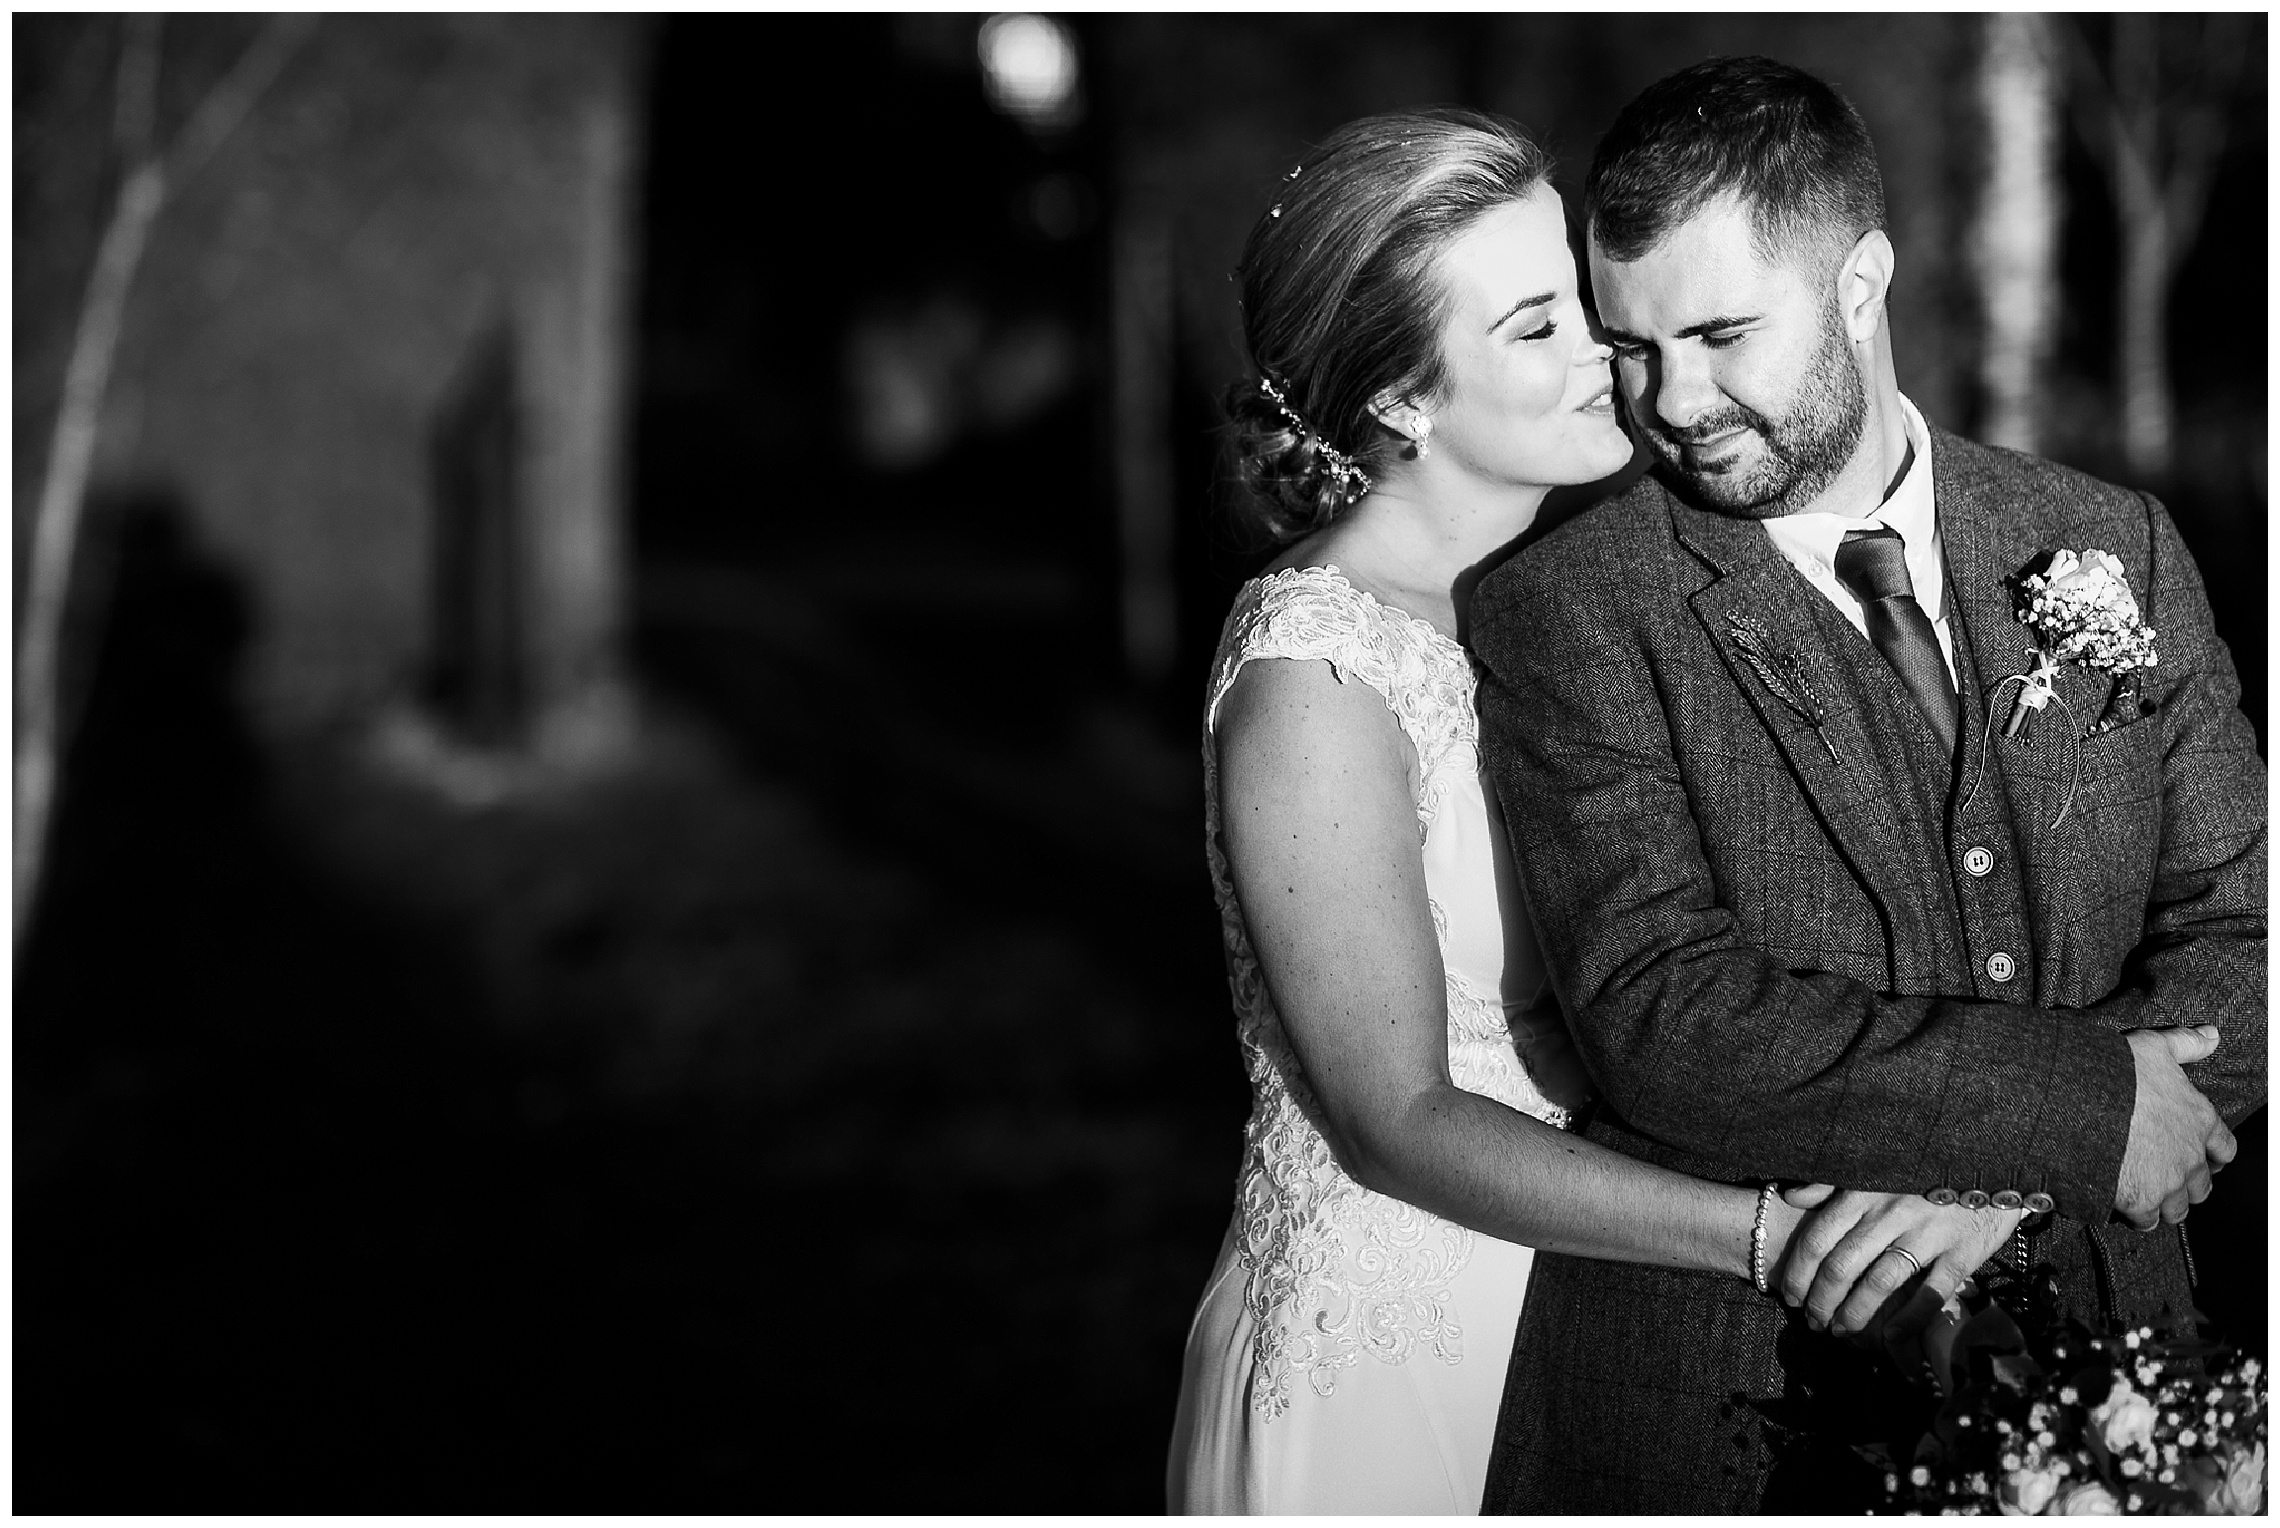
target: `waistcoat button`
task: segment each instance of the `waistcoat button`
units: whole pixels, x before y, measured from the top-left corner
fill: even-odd
[[[1991,980],[2000,983],[2011,981],[2016,972],[2016,962],[2005,952],[1997,951],[1987,958],[1985,969]]]
[[[1986,876],[1993,869],[1994,857],[1990,851],[1982,846],[1972,846],[1963,854],[1962,863],[1967,873],[1975,878]]]

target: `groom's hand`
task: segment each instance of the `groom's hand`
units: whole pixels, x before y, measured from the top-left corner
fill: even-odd
[[[1787,1244],[1778,1285],[1785,1302],[1804,1309],[1810,1326],[1842,1336],[1870,1334],[1913,1312],[1919,1330],[1963,1281],[2008,1241],[2021,1216],[2019,1211],[1938,1206],[1919,1194],[1841,1190],[1818,1197]],[[1929,1306],[1917,1311],[1920,1296]],[[1804,1208],[1801,1195],[1790,1202]]]
[[[2136,1065],[2136,1092],[2128,1138],[2116,1188],[2115,1212],[2141,1232],[2182,1221],[2192,1205],[2208,1196],[2213,1172],[2231,1161],[2237,1149],[2232,1135],[2207,1099],[2183,1074],[2181,1066],[2207,1058],[2217,1050],[2220,1034],[2210,1025],[2184,1029],[2134,1031],[2126,1036]]]

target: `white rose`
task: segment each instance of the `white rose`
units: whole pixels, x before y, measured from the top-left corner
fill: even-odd
[[[2122,1506],[2115,1496],[2102,1485],[2092,1482],[2074,1485],[2050,1508],[2054,1515],[2122,1515]]]
[[[2044,573],[2045,579],[2052,585],[2076,572],[2081,564],[2073,551],[2062,549],[2055,552]]]
[[[2133,617],[2138,613],[2134,597],[2128,587],[2120,561],[2106,552],[2093,549],[2085,552],[2078,562],[2070,553],[2060,553],[2046,576],[2051,593],[2077,597],[2097,608],[2122,611]],[[2061,560],[2067,565],[2061,572]]]
[[[2265,1446],[2259,1442],[2249,1451],[2235,1454],[2226,1464],[2222,1483],[2212,1504],[2213,1510],[2228,1515],[2257,1515],[2263,1511],[2265,1462]]]
[[[2037,1515],[2043,1512],[2057,1494],[2061,1478],[2054,1469],[2021,1468],[2008,1474],[2001,1485],[1998,1500],[2005,1515]]]
[[[2100,1430],[2107,1448],[2115,1453],[2150,1445],[2157,1420],[2157,1413],[2151,1402],[2128,1386],[2127,1382],[2117,1379],[2106,1401],[2091,1411],[2090,1419]]]

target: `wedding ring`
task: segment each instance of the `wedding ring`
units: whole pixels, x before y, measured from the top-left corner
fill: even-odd
[[[1906,1249],[1897,1245],[1893,1245],[1885,1249],[1905,1259],[1918,1275],[1925,1271],[1919,1259]]]

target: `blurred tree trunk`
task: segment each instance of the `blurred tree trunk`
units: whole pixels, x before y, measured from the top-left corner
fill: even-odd
[[[159,16],[139,13],[124,20],[113,106],[113,134],[124,173],[102,234],[78,315],[32,529],[17,638],[13,896],[15,938],[21,941],[38,884],[65,739],[60,677],[62,625],[105,397],[136,271],[170,189],[189,177],[237,126],[310,28],[307,17],[273,17],[228,73],[207,93],[163,152],[155,143],[161,39]]]
[[[521,306],[529,433],[519,465],[529,488],[519,507],[529,522],[528,631],[536,746],[543,759],[572,768],[610,760],[631,745],[634,722],[632,699],[619,665],[626,606],[625,422],[631,370],[634,239],[639,212],[640,122],[630,69],[582,101],[567,137],[569,186],[577,208],[576,234],[562,244],[555,264],[534,274]]]
[[[2115,197],[2121,266],[2117,290],[2117,370],[2124,454],[2133,471],[2158,479],[2170,473],[2175,454],[2175,401],[2168,361],[2167,301],[2179,267],[2198,235],[2212,179],[2225,143],[2230,98],[2248,62],[2252,32],[2245,15],[2170,18],[2142,13],[2113,16],[2108,65],[2103,68],[2078,24],[2060,24],[2069,49],[2080,128]]]
[[[2058,134],[2059,58],[2051,17],[2042,14],[1997,13],[1986,16],[1978,84],[1987,148],[1974,251],[1984,339],[1980,367],[1983,408],[1980,436],[1990,443],[2030,453],[2041,450],[2058,306],[2059,278],[2057,255],[2063,203]]]
[[[1171,455],[1171,411],[1173,395],[1173,271],[1169,221],[1154,194],[1130,188],[1117,202],[1111,227],[1114,379],[1112,397],[1120,582],[1120,634],[1127,673],[1144,685],[1156,685],[1169,677],[1177,652],[1177,608],[1173,566],[1176,504]]]

